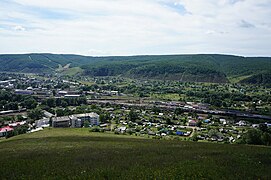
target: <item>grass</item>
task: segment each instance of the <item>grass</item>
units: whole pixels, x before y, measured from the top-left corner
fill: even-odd
[[[161,100],[167,100],[178,101],[180,98],[179,94],[173,93],[171,94],[152,94],[151,97],[152,99]]]
[[[83,72],[83,70],[79,67],[75,67],[71,68],[68,68],[62,72],[62,74],[70,76],[74,76],[78,74]]]
[[[184,141],[143,139],[135,136],[116,135],[104,133],[89,133],[87,129],[47,129],[43,131],[31,134],[26,134],[0,141],[0,158],[1,166],[0,171],[2,179],[109,179],[245,179],[271,179],[271,150],[269,147],[222,144],[188,142]]]
[[[243,80],[252,76],[254,75],[248,75],[246,76],[232,76],[228,77],[229,81],[232,83],[237,83]]]

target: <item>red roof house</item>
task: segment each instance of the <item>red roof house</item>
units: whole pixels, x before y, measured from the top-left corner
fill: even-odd
[[[7,133],[14,131],[15,130],[11,127],[9,126],[5,126],[7,127],[0,128],[0,137],[3,137],[7,135]]]
[[[197,125],[197,121],[195,120],[189,120],[189,123],[188,121],[189,126],[196,126]]]

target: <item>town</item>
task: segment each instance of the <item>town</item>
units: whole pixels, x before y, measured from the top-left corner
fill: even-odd
[[[237,108],[231,110],[216,106],[188,96],[178,95],[174,90],[179,83],[172,84],[169,82],[137,82],[134,80],[112,77],[113,78],[97,78],[91,79],[77,77],[73,79],[61,76],[51,76],[12,74],[3,73],[0,82],[1,92],[0,121],[1,123],[0,136],[5,138],[22,133],[31,133],[42,130],[45,128],[89,128],[89,132],[98,132],[139,136],[158,139],[174,139],[198,141],[207,141],[225,143],[235,143],[241,141],[243,135],[247,130],[262,127],[271,127],[269,114],[257,114],[256,108],[260,103],[264,105],[264,100],[259,100],[255,102],[254,111],[243,111]],[[183,92],[188,87],[192,93],[191,87],[202,88],[206,88],[207,84],[184,83],[180,83]],[[152,89],[148,91],[149,86],[154,86],[150,83],[160,83],[160,89],[156,91]],[[243,91],[249,91],[251,87],[239,85],[231,85],[237,87]],[[166,93],[168,97],[159,97],[160,91],[165,91],[165,89],[173,93]],[[133,91],[135,84],[143,89],[138,93]],[[211,84],[217,88],[225,87],[234,89],[228,85],[217,85]],[[250,108],[251,106],[244,106],[250,103],[244,101],[244,104],[238,107]],[[271,93],[263,87],[263,91]],[[196,101],[183,101],[186,99]],[[124,87],[125,84],[130,87]],[[151,90],[152,94],[148,96]],[[179,101],[176,96],[180,97]]]

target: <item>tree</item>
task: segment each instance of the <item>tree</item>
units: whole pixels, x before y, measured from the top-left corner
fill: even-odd
[[[90,124],[89,121],[85,120],[84,122],[84,126],[85,128],[89,127]]]
[[[47,99],[47,105],[50,107],[56,107],[56,100],[53,98],[49,98],[51,99]]]
[[[171,125],[172,123],[171,119],[169,118],[166,119],[166,124]]]
[[[16,102],[11,102],[6,105],[6,110],[18,110],[18,103]]]
[[[52,127],[52,125],[53,119],[52,121],[53,117],[50,117],[49,122],[49,126]]]
[[[196,125],[197,127],[201,127],[202,125],[202,121],[198,121]]]
[[[52,92],[54,97],[55,95],[56,97],[56,90],[54,90]]]
[[[212,119],[213,117],[213,115],[212,114],[208,114],[207,119]]]
[[[17,115],[17,120],[19,121],[23,121],[24,119],[25,118],[21,115]]]
[[[142,97],[147,97],[144,92],[140,92],[139,95],[139,97],[144,98]]]
[[[161,111],[161,109],[159,107],[155,106],[152,108],[152,111],[156,113],[160,113]]]
[[[14,133],[16,135],[22,134],[26,133],[28,129],[28,125],[24,124],[26,125],[19,126],[15,128]]]
[[[103,113],[105,114],[101,114],[100,116],[100,120],[102,123],[106,123],[109,119],[110,121],[110,117],[109,113]]]
[[[259,145],[263,144],[261,137],[261,131],[257,129],[250,129],[252,130],[248,130],[248,132],[243,135],[241,141],[246,144],[252,144]]]
[[[70,111],[67,109],[57,109],[56,112],[57,116],[65,116],[70,114]]]
[[[28,113],[28,117],[32,119],[33,120],[37,120],[42,118],[43,117],[43,113],[41,109],[40,108],[36,108],[34,109],[29,112]]]
[[[198,136],[197,138],[198,134],[196,133],[195,132],[191,138],[192,141],[198,141]]]
[[[94,104],[92,104],[91,107],[91,109],[97,109],[97,106]]]
[[[29,99],[24,100],[22,104],[22,105],[28,109],[32,109],[36,108],[38,104],[35,99],[31,98],[27,98]]]
[[[263,132],[262,137],[261,135],[261,139],[264,144],[265,145],[270,146],[271,144],[271,134],[267,133],[268,132]]]
[[[255,111],[256,109],[256,103],[252,102],[254,103],[250,103],[249,102],[248,107],[251,111]]]
[[[180,108],[176,108],[174,112],[174,114],[179,115],[183,114],[184,112],[184,110]]]
[[[130,121],[134,122],[138,119],[138,115],[133,109],[129,112],[129,116],[128,116]]]
[[[67,108],[68,104],[65,100],[61,100],[61,106],[65,108],[66,106]]]
[[[223,140],[224,137],[222,133],[215,129],[212,129],[208,132],[208,136],[211,138],[220,138],[218,139],[222,138]]]
[[[267,132],[268,130],[268,128],[266,124],[261,123],[260,125],[259,123],[259,129],[264,132]]]
[[[190,112],[189,111],[188,116],[192,116],[192,118],[196,118],[197,119],[198,118],[198,114],[195,112]]]

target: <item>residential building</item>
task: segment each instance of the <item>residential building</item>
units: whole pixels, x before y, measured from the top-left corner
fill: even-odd
[[[71,123],[71,127],[74,128],[81,128],[83,125],[83,120],[80,119],[72,115],[71,117],[70,115]]]
[[[43,110],[44,115],[46,118],[50,118],[54,116],[55,116],[55,115],[45,110]]]
[[[88,121],[90,124],[91,125],[99,125],[99,115],[96,113],[95,113],[91,112],[93,113],[88,113],[80,114],[72,115],[75,117],[82,120],[82,121],[84,125],[84,121]]]
[[[10,133],[14,131],[15,130],[11,127],[9,126],[5,126],[7,127],[0,128],[0,137],[4,137],[8,135],[8,133]]]
[[[82,95],[78,95],[74,94],[76,95],[72,95],[68,94],[70,95],[64,95],[65,98],[78,98]]]
[[[246,126],[248,124],[244,121],[240,121],[236,123],[236,125],[241,126]]]
[[[52,120],[52,127],[58,128],[59,127],[64,127],[62,128],[66,127],[70,127],[70,117],[68,116],[65,116],[61,117],[53,117]]]
[[[32,90],[28,90],[16,89],[15,92],[15,94],[22,95],[32,95],[33,93],[33,91]]]
[[[41,127],[48,127],[50,124],[50,119],[48,118],[43,118],[45,119],[42,119],[35,121],[36,128],[37,126],[38,128]]]
[[[66,91],[58,91],[58,95],[63,96],[68,94],[68,92]]]
[[[20,126],[26,124],[26,121],[21,121],[23,122],[19,122],[9,123],[10,128],[11,127],[15,127]]]
[[[90,125],[99,125],[99,116],[97,113],[93,113],[93,112],[91,113],[77,114],[69,116],[57,117],[52,117],[52,127],[68,127],[79,128],[83,127],[84,124],[87,120]]]
[[[196,126],[197,125],[197,121],[193,120],[189,120],[189,123],[188,121],[189,126]]]

